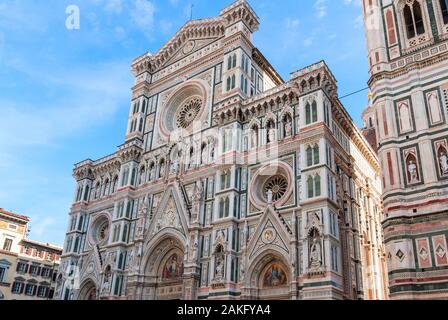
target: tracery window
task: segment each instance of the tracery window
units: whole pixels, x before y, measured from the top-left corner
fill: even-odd
[[[319,197],[321,194],[321,180],[320,175],[317,174],[313,176],[309,176],[307,180],[308,198]]]
[[[405,25],[408,39],[411,39],[418,35],[424,34],[425,32],[424,24],[421,6],[418,1],[414,1],[413,3],[409,3],[405,4],[403,11]]]
[[[320,161],[319,156],[319,146],[316,144],[314,147],[310,146],[308,146],[306,150],[307,160],[307,166],[311,166],[319,164]]]
[[[305,113],[306,123],[307,125],[312,123],[317,122],[318,118],[317,108],[317,104],[316,101],[313,101],[311,105],[310,105],[309,101],[306,105],[305,108]]]
[[[448,0],[439,0],[440,5],[441,9],[442,16],[443,18],[443,22],[444,24],[448,24]]]
[[[221,219],[229,216],[230,201],[229,197],[224,197],[226,198],[221,198],[219,208],[219,218]]]

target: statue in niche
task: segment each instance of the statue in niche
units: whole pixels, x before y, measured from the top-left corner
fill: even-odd
[[[202,199],[203,195],[203,190],[202,183],[199,181],[197,181],[195,185],[193,196],[193,201],[200,201]]]
[[[443,174],[447,174],[448,172],[448,157],[445,151],[443,151],[440,153],[439,160],[442,173]]]
[[[104,274],[104,279],[103,284],[101,289],[101,293],[103,294],[111,292],[110,291],[110,278],[111,276],[110,271],[106,271],[105,276]]]
[[[254,148],[258,146],[258,130],[257,130],[253,128],[251,131],[251,144],[252,148]]]
[[[410,181],[410,183],[414,183],[419,181],[418,176],[417,166],[413,160],[410,160],[408,164],[408,169]]]
[[[269,143],[273,143],[275,140],[275,128],[271,128],[270,130],[269,128],[268,135],[268,141]]]
[[[159,178],[163,178],[165,175],[165,163],[163,160],[160,164]]]
[[[222,280],[224,277],[224,260],[222,256],[217,256],[216,261],[215,276],[215,280]]]
[[[207,147],[203,147],[201,151],[201,160],[202,164],[206,164],[208,163],[207,154]]]
[[[322,263],[321,256],[321,246],[317,238],[315,237],[314,236],[313,241],[310,250],[310,265],[313,269],[321,267]]]
[[[284,129],[285,133],[285,137],[289,137],[292,136],[292,122],[290,118],[291,117],[287,117]]]
[[[266,197],[267,195],[267,200],[268,204],[272,204],[273,202],[273,194],[272,189],[268,189],[267,192]]]
[[[142,203],[141,202],[140,209],[138,214],[137,231],[137,236],[139,237],[143,235],[145,230],[146,218],[148,213],[149,205],[149,199],[147,198],[146,197]]]
[[[150,182],[153,178],[154,180],[155,174],[155,165],[153,164],[150,169],[149,180]]]

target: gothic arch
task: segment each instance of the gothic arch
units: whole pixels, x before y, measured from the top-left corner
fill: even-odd
[[[85,280],[84,281],[80,287],[81,288],[78,294],[77,299],[78,300],[98,300],[98,296],[99,292],[98,287],[94,280],[90,278],[89,278]]]
[[[290,267],[291,264],[289,255],[281,249],[268,246],[263,249],[249,265],[247,272],[247,277],[243,280],[245,281],[244,285],[248,291],[251,299],[273,299],[277,300],[282,299],[291,299],[291,284],[293,277],[293,273]]]

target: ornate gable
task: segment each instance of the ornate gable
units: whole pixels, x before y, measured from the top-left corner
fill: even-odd
[[[144,71],[149,69],[152,74],[165,66],[179,60],[189,54],[204,47],[223,36],[225,31],[225,21],[220,17],[217,18],[194,20],[188,22],[161,48],[155,55],[147,54],[135,60],[132,69],[135,75],[137,75]]]
[[[273,249],[277,248],[289,255],[290,251],[288,245],[291,234],[278,215],[270,205],[266,209],[258,225],[257,229],[248,246],[249,258],[250,259],[264,248],[268,246]]]
[[[187,219],[186,219],[188,211],[184,207],[179,194],[179,190],[173,185],[167,187],[167,189],[161,199],[148,231],[151,239],[160,232],[166,229],[174,229],[176,230],[185,236],[188,231]]]

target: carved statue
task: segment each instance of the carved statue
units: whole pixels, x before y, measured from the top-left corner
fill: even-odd
[[[417,167],[413,160],[411,160],[408,165],[408,170],[410,174],[410,181],[411,183],[419,181],[418,180],[418,176]]]
[[[207,148],[203,148],[201,152],[201,160],[202,164],[206,164],[208,163],[207,154]]]
[[[222,280],[224,277],[224,257],[221,255],[220,255],[216,257],[216,261],[215,276],[215,280]]]
[[[439,159],[442,171],[443,174],[448,173],[448,156],[443,152],[440,157],[440,159]]]
[[[162,178],[165,176],[165,162],[162,162],[160,165],[159,177]]]
[[[321,256],[321,248],[317,238],[314,238],[313,241],[310,252],[310,264],[311,268],[317,268],[321,267],[322,263]]]
[[[199,181],[197,181],[195,185],[193,196],[193,200],[196,201],[198,201],[202,199],[203,195],[203,190],[202,183]]]
[[[252,148],[257,147],[258,145],[258,133],[257,131],[252,129],[251,136],[251,144]]]
[[[106,273],[104,276],[104,281],[102,286],[101,291],[102,294],[109,293],[110,291],[110,273]]]
[[[268,204],[272,204],[273,202],[273,194],[272,189],[268,189],[267,192],[266,197],[267,195],[267,200]]]
[[[149,177],[149,181],[151,181],[155,176],[155,165],[152,165],[150,170]]]
[[[286,122],[284,130],[285,130],[285,137],[288,137],[292,136],[292,123],[290,119],[288,118]]]
[[[268,137],[269,141],[267,142],[271,143],[275,141],[275,130],[276,129],[273,128],[269,129],[268,133]]]

